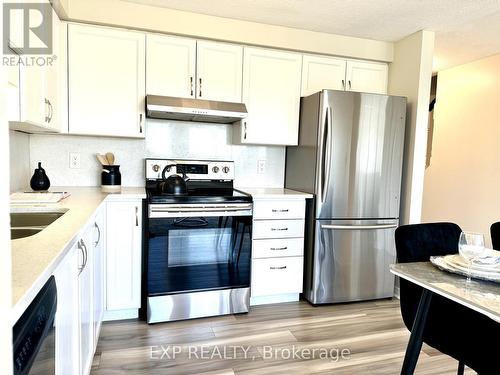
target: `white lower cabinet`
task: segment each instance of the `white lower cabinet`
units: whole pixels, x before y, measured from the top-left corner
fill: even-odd
[[[105,251],[104,242],[98,241],[99,237],[97,227],[101,230],[101,239],[104,232],[104,211],[100,208],[97,213],[87,225],[78,237],[76,243],[69,251],[54,273],[56,281],[58,296],[58,304],[56,318],[56,375],[86,375],[90,373],[91,366],[97,343],[102,318],[103,300],[103,264],[101,260]]]
[[[90,372],[94,350],[93,302],[93,251],[92,246],[93,230],[93,226],[89,226],[85,231],[77,246],[80,254],[78,284],[79,308],[79,329],[80,369],[82,375],[87,374]]]
[[[105,273],[106,241],[106,205],[103,205],[98,211],[93,224],[93,270],[94,274],[93,281],[93,304],[93,333],[95,346],[97,343],[103,318],[105,301]]]
[[[79,354],[78,293],[78,251],[75,245],[67,254],[54,273],[57,289],[57,311],[55,319],[56,331],[56,375],[80,374],[79,360],[80,352]]]
[[[107,223],[106,290],[106,308],[105,319],[121,319],[137,317],[141,294],[141,259],[142,237],[142,200],[129,200],[127,201],[113,201],[107,203]]]
[[[305,214],[305,199],[282,199],[278,198],[269,199],[254,199],[252,251],[251,298],[251,305],[299,300],[299,295],[302,291],[303,279],[304,222]]]

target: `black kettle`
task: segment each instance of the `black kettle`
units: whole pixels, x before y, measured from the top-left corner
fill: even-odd
[[[188,179],[183,169],[182,172],[182,177],[176,174],[171,175],[166,179],[166,173],[169,172],[171,167],[176,167],[176,164],[171,164],[166,166],[165,166],[162,172],[162,178],[163,182],[161,184],[161,189],[163,193],[171,194],[176,195],[187,195],[187,187],[186,182]]]
[[[50,185],[50,181],[45,171],[42,167],[40,162],[38,162],[38,168],[34,170],[34,173],[30,181],[30,187],[35,191],[44,191],[49,189]]]

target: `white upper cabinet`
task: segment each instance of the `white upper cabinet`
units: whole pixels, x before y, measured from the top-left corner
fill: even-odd
[[[146,91],[148,95],[158,95],[191,98],[195,98],[195,88],[196,40],[185,38],[148,34],[147,39],[146,72]]]
[[[243,101],[246,105],[248,112],[248,117],[240,122],[240,126],[236,126],[233,133],[234,141],[238,143],[280,145],[297,145],[298,139],[298,122],[300,99],[302,58],[301,54],[258,48],[245,47],[244,52],[243,75]]]
[[[324,89],[345,90],[346,60],[332,57],[309,55],[303,55],[302,81],[301,96],[307,96]]]
[[[69,76],[68,80],[69,102],[69,133],[76,134],[133,137],[144,138],[145,59],[145,34],[137,32],[92,26],[70,24],[68,31],[68,64]]]
[[[366,92],[383,94],[387,94],[388,69],[388,65],[384,63],[357,61],[347,61],[346,76],[346,91]]]
[[[21,55],[21,58],[38,58],[39,63],[31,65],[24,65],[22,64],[18,67],[19,71],[19,100],[17,103],[17,110],[12,110],[10,120],[22,123],[26,125],[19,124],[13,129],[31,132],[59,132],[59,113],[58,102],[60,102],[59,82],[64,71],[59,63],[60,56],[62,52],[60,47],[61,29],[61,22],[53,9],[49,7],[40,10],[51,12],[52,28],[52,55]],[[16,50],[15,43],[11,43],[14,50]]]
[[[236,102],[241,102],[242,70],[242,62],[243,50],[241,46],[224,43],[201,41],[185,38],[148,34],[147,38],[146,59],[146,94]]]
[[[241,102],[243,50],[242,46],[222,43],[203,41],[197,41],[197,86],[196,97],[202,99],[232,102]]]

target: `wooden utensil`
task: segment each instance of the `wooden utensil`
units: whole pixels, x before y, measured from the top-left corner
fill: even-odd
[[[108,161],[106,157],[100,154],[96,154],[96,156],[99,162],[103,165],[108,165]]]
[[[110,165],[114,165],[115,159],[115,157],[113,153],[109,152],[105,155],[107,160],[109,164]]]

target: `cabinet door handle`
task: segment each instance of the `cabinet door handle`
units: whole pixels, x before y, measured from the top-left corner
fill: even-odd
[[[199,81],[199,97],[202,97],[202,79],[200,76]]]
[[[139,128],[141,135],[143,132],[143,128],[142,124],[143,120],[143,114],[141,114],[143,113],[139,114]]]
[[[95,243],[94,244],[95,247],[99,244],[101,236],[101,233],[99,225],[95,222],[94,225],[98,232],[98,237]]]
[[[343,78],[342,81],[341,80],[343,90],[345,90],[346,86],[345,88],[345,81]]]
[[[85,267],[87,263],[88,256],[87,252],[87,248],[82,238],[78,243],[78,247],[82,253],[82,264],[79,268],[79,273],[77,274],[81,274]]]
[[[348,81],[349,90],[351,90],[351,80]]]
[[[288,267],[286,266],[270,266],[270,270],[280,270],[285,269]]]
[[[47,99],[49,108],[49,112],[48,123],[50,123],[52,119],[53,115],[53,108],[51,103],[49,99]]]
[[[243,122],[244,128],[244,137],[243,137],[246,141],[247,137],[247,125],[246,121]]]
[[[49,115],[48,117],[49,112],[49,108],[48,104],[49,102],[47,98],[44,98],[45,108],[45,119],[44,121],[48,123]]]
[[[135,210],[135,226],[138,227],[139,225],[138,211],[138,207],[136,205]]]
[[[284,227],[286,228],[271,228],[271,231],[288,231],[288,227]]]
[[[274,213],[278,213],[289,212],[289,209],[272,209],[273,214]]]
[[[281,247],[277,248],[275,247],[271,247],[270,250],[274,251],[283,250],[287,250],[288,247],[284,246],[286,247]]]
[[[194,77],[190,76],[190,96],[192,97],[194,93],[193,82],[193,78]]]

